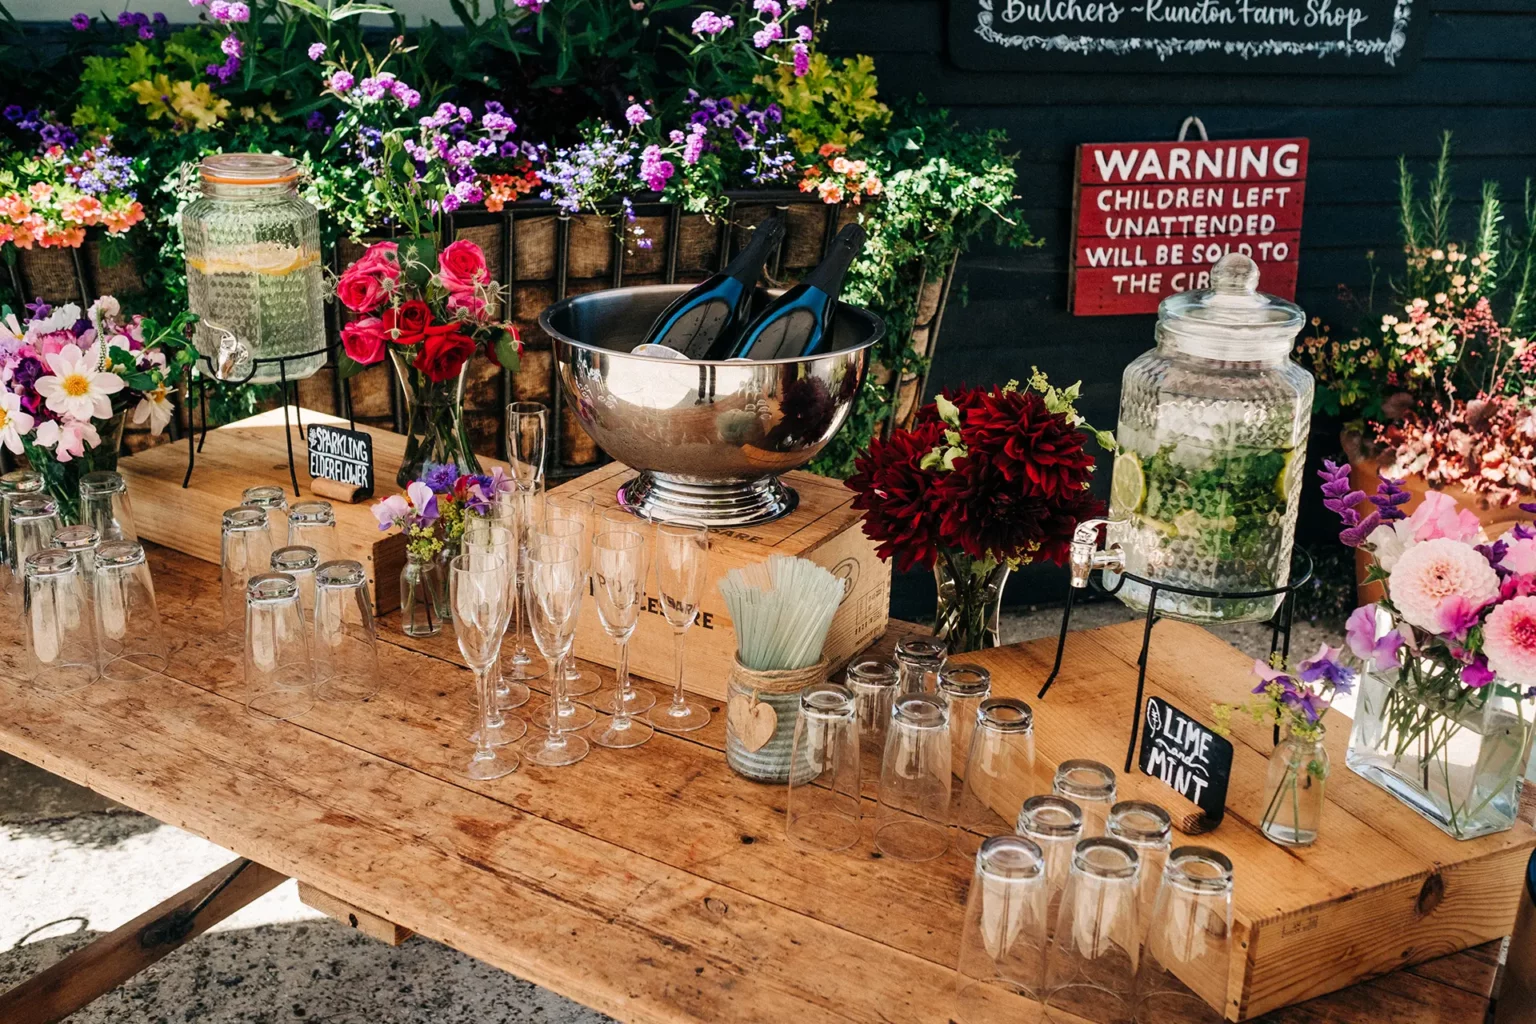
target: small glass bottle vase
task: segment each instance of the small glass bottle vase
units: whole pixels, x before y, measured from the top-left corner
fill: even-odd
[[[1514,824],[1519,807],[1519,786],[1531,747],[1534,722],[1517,689],[1499,680],[1479,689],[1453,687],[1460,699],[1445,700],[1442,686],[1424,666],[1413,665],[1398,680],[1368,672],[1361,676],[1357,708],[1346,759],[1349,768],[1399,799],[1448,834],[1464,840],[1506,830]]]
[[[426,637],[437,635],[448,618],[447,611],[448,597],[442,563],[435,557],[425,559],[413,552],[408,552],[406,563],[400,574],[401,629],[407,636]]]
[[[1260,822],[1261,831],[1273,842],[1285,846],[1309,846],[1315,842],[1319,832],[1327,779],[1330,771],[1330,757],[1324,745],[1324,728],[1317,726],[1314,733],[1301,734],[1289,733],[1275,748],[1270,759],[1263,795]]]
[[[1007,564],[983,565],[960,551],[941,550],[934,569],[937,599],[934,634],[944,642],[952,654],[996,647],[1000,645],[999,624],[1002,597],[1010,569]]]
[[[403,488],[421,477],[427,463],[455,465],[462,474],[479,474],[481,468],[472,446],[464,419],[464,392],[470,365],[468,359],[457,375],[441,381],[434,381],[412,364],[392,345],[389,353],[405,400],[407,411],[406,448],[396,482]]]

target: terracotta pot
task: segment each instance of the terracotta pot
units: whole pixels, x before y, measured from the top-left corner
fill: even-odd
[[[1414,475],[1404,479],[1402,485],[1413,497],[1401,508],[1412,514],[1429,490],[1439,490],[1455,499],[1459,505],[1477,514],[1488,539],[1496,539],[1517,523],[1529,520],[1530,516],[1520,510],[1518,502],[1507,506],[1490,506],[1484,495],[1469,492],[1459,486],[1433,488],[1421,477]],[[1380,467],[1374,459],[1362,456],[1351,456],[1351,486],[1370,495],[1376,491],[1380,477]],[[1377,601],[1383,596],[1382,583],[1364,584],[1371,558],[1367,552],[1357,550],[1356,559],[1358,596],[1361,604]],[[1373,507],[1363,501],[1359,507],[1363,515]],[[1535,494],[1525,500],[1536,500]]]

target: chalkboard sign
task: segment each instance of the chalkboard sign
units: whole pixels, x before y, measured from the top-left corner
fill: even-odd
[[[374,489],[374,470],[371,436],[365,432],[328,425],[312,424],[307,427],[307,441],[310,477],[330,479],[349,486],[362,488],[359,497],[371,496]]]
[[[1224,255],[1235,251],[1253,258],[1260,268],[1259,290],[1286,299],[1295,298],[1308,154],[1307,138],[1087,144],[1078,147],[1075,201],[1076,240],[1069,285],[1073,312],[1078,315],[1111,315],[1155,312],[1162,297],[1207,287],[1210,267]]]
[[[1191,717],[1160,698],[1154,696],[1147,699],[1139,762],[1142,772],[1159,779],[1186,798],[1200,806],[1205,813],[1206,824],[1213,828],[1223,819],[1234,751],[1232,742],[1214,733]]]
[[[1429,0],[950,0],[950,56],[960,67],[978,70],[1206,71],[1317,74],[1386,74],[1406,72],[1417,57]]]

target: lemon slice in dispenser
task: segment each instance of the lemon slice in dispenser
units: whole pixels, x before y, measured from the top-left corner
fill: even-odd
[[[1120,514],[1137,512],[1143,507],[1147,494],[1145,476],[1140,459],[1134,452],[1124,451],[1115,457],[1111,487],[1111,509]]]

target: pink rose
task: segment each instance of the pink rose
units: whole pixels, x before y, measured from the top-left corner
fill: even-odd
[[[483,252],[477,244],[467,240],[459,240],[444,248],[439,256],[439,277],[444,287],[451,293],[471,292],[476,285],[488,282],[490,278]]]
[[[397,281],[400,275],[400,267],[398,259],[398,245],[394,242],[378,242],[368,248],[363,255],[348,268],[349,272],[354,271],[387,279],[392,282]]]
[[[1478,539],[1481,527],[1476,514],[1460,508],[1455,499],[1441,492],[1429,490],[1419,506],[1409,517],[1406,522],[1411,537],[1418,542],[1441,538],[1471,543]]]
[[[371,365],[382,360],[389,332],[385,329],[383,321],[376,317],[366,317],[346,324],[342,329],[341,336],[343,348],[347,355],[361,365]]]
[[[345,307],[355,312],[373,312],[387,299],[387,292],[379,277],[368,273],[358,271],[355,266],[346,271],[338,282],[336,292],[338,298]]]
[[[445,305],[449,312],[465,312],[470,320],[484,320],[486,312],[486,302],[471,291],[455,291],[450,292]]]

